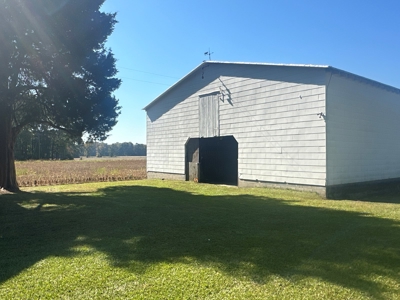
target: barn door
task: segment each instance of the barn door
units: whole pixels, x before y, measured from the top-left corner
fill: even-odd
[[[210,137],[219,136],[219,93],[211,94],[200,96],[199,101],[199,134],[200,137]]]

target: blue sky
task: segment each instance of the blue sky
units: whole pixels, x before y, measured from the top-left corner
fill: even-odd
[[[123,80],[121,87],[115,94],[122,104],[122,112],[117,123],[106,143],[121,142],[146,143],[145,112],[141,109],[207,58],[204,54],[210,48],[212,53],[211,60],[223,61],[311,64],[328,65],[400,88],[400,1],[390,0],[373,1],[369,0],[302,1],[286,0],[277,1],[259,0],[235,1],[219,0],[185,0],[106,0],[102,10],[109,12],[117,12],[118,23],[113,34],[109,38],[107,46],[111,48],[117,59],[118,76]]]

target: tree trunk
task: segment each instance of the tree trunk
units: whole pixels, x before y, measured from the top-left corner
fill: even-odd
[[[16,176],[15,164],[14,155],[14,147],[16,140],[16,134],[13,130],[12,125],[11,115],[11,111],[4,108],[0,110],[0,187],[12,192],[20,191],[17,183]]]

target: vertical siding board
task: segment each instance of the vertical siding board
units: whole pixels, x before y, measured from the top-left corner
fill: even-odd
[[[208,108],[207,101],[207,97],[200,97],[199,102],[199,135],[207,137],[208,135],[208,130],[207,114],[208,116],[207,109]]]
[[[200,129],[199,136],[202,137],[210,137],[219,136],[219,105],[218,98],[219,100],[218,94],[212,94],[210,95],[201,95],[199,98],[199,109],[200,113],[199,120],[200,123],[199,128]]]

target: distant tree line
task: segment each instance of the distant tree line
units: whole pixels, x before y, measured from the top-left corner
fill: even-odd
[[[142,144],[134,144],[130,142],[109,144],[102,142],[88,142],[84,143],[79,139],[73,139],[63,131],[44,126],[28,128],[23,129],[17,138],[15,149],[15,160],[35,160],[39,159],[50,160],[63,160],[77,158],[84,156],[86,157],[95,156],[99,157],[108,156],[146,156],[146,145]]]
[[[81,149],[80,156],[95,156],[99,157],[108,156],[112,157],[117,156],[146,156],[146,145],[142,144],[137,144],[139,143],[134,144],[130,142],[116,143],[110,145],[106,143],[100,142],[94,142],[92,143],[85,143]]]

